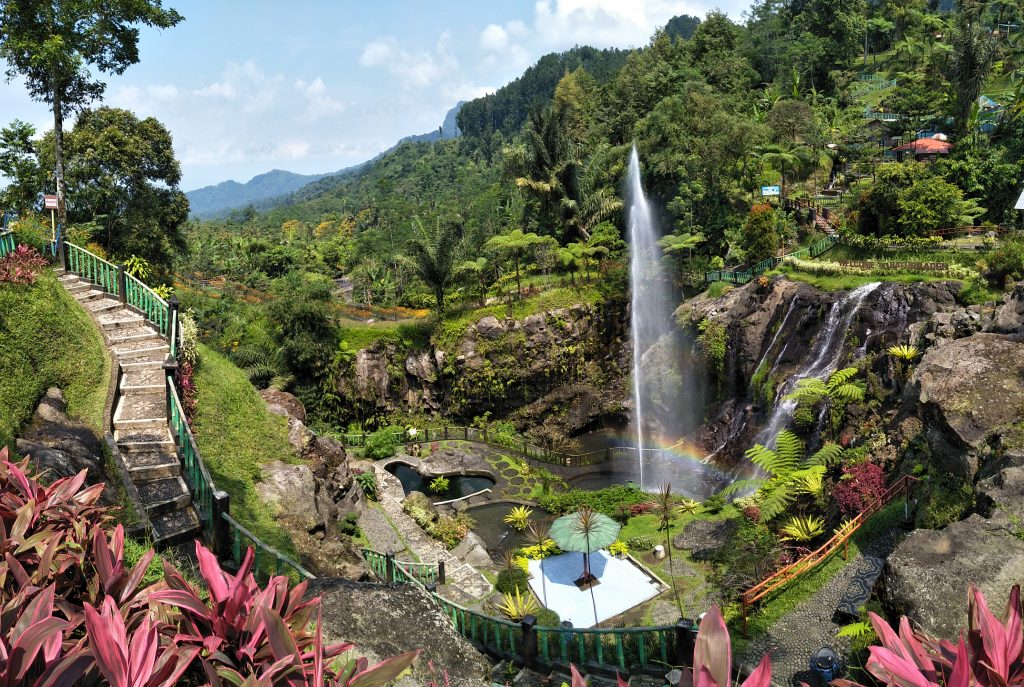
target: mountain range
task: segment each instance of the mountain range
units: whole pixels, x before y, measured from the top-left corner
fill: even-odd
[[[371,160],[336,171],[320,174],[303,174],[277,169],[255,176],[246,183],[229,180],[187,192],[192,216],[199,219],[211,219],[226,215],[233,210],[251,205],[264,208],[275,204],[274,200],[293,193],[312,183],[328,177],[343,175],[357,171],[405,142],[428,142],[459,137],[460,133],[456,120],[462,101],[449,110],[438,129],[427,133],[407,136]]]

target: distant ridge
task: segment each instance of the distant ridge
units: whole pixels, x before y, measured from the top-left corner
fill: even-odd
[[[187,192],[192,216],[201,219],[212,219],[228,215],[231,211],[251,205],[257,208],[267,208],[276,204],[276,199],[283,199],[308,185],[328,177],[345,175],[356,171],[405,142],[428,142],[459,137],[460,132],[455,119],[464,102],[460,101],[447,113],[441,126],[436,130],[422,134],[406,136],[393,146],[371,160],[333,172],[307,175],[277,169],[255,176],[244,184],[231,180]]]

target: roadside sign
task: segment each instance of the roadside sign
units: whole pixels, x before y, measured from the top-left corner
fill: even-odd
[[[44,195],[44,209],[57,210],[58,208],[58,201],[56,195]]]
[[[781,187],[778,185],[768,185],[766,186],[761,186],[761,192],[762,196],[781,196]]]

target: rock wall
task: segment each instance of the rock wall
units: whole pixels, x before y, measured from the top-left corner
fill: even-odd
[[[448,351],[440,348],[406,350],[392,343],[380,343],[356,353],[350,374],[341,376],[337,390],[355,416],[394,413],[425,414],[442,413],[451,422],[465,422],[489,412],[493,418],[508,418],[536,438],[560,438],[574,434],[608,417],[623,419],[626,409],[625,370],[629,369],[623,313],[582,304],[516,319],[488,316],[469,326]]]

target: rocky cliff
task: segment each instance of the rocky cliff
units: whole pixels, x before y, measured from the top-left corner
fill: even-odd
[[[516,319],[485,316],[456,335],[449,344],[409,350],[393,343],[378,343],[355,354],[350,374],[340,377],[337,390],[347,405],[364,417],[375,414],[443,414],[449,422],[468,422],[489,412],[492,417],[510,419],[533,437],[558,439],[578,433],[605,418],[623,420],[625,413],[625,376],[622,371],[630,368],[622,313],[582,304]]]

